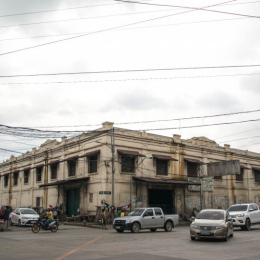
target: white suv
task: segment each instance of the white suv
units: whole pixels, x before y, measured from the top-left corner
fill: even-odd
[[[254,203],[249,203],[245,204],[237,204],[233,205],[227,210],[233,220],[233,226],[236,227],[240,227],[241,229],[249,231],[251,226],[251,225],[260,224],[260,211],[258,205]]]

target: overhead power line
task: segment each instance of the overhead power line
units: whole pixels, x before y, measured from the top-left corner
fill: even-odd
[[[38,11],[26,12],[22,13],[12,14],[0,15],[0,18],[14,16],[18,16],[27,15],[43,13],[53,12],[64,11],[70,10],[81,9],[97,7],[107,6],[111,5],[115,5],[124,4],[122,3],[112,3],[110,4],[92,5],[73,7],[66,8],[54,9]],[[251,1],[249,2],[239,3],[227,4],[223,4],[223,6],[228,5],[236,5],[253,4],[259,2],[260,2],[260,1]]]
[[[259,135],[257,136],[255,136],[243,138],[226,141],[222,141],[217,143],[233,142],[238,141],[249,139],[256,138],[260,137]]]
[[[14,150],[9,150],[4,148],[0,148],[0,150],[1,150],[9,152],[17,153],[22,154],[21,152],[13,151]]]
[[[212,66],[192,67],[186,67],[166,68],[145,69],[121,70],[101,71],[95,71],[75,72],[70,72],[50,73],[29,74],[19,75],[0,75],[0,78],[8,78],[23,77],[27,77],[48,76],[54,76],[69,75],[90,74],[101,74],[122,73],[143,72],[165,71],[189,70],[193,70],[214,69],[218,69],[239,68],[245,68],[260,67],[260,65],[258,64],[252,64],[250,65],[228,65]]]
[[[5,83],[0,83],[0,85],[38,85],[57,84],[70,84],[89,83],[94,83],[111,82],[115,82],[134,81],[139,81],[158,80],[163,80],[182,79],[201,78],[205,78],[224,77],[230,77],[243,76],[247,76],[260,75],[260,73],[246,73],[248,74],[242,73],[244,74],[218,75],[211,75],[191,76],[182,76],[170,77],[150,78],[139,78],[125,79],[121,79],[101,80],[90,80],[72,81],[68,81],[40,82],[31,82],[33,83],[27,82],[13,83],[9,82]]]
[[[14,53],[19,52],[30,49],[32,49],[48,45],[56,43],[65,41],[82,37],[89,35],[91,35],[108,31],[126,27],[129,26],[147,22],[153,21],[169,17],[176,15],[178,15],[190,12],[196,11],[198,10],[189,10],[187,11],[181,12],[158,17],[148,19],[123,25],[113,27],[92,32],[84,34],[71,37],[54,41],[41,44],[23,48],[3,53],[0,53],[0,56],[6,55]],[[217,4],[204,7],[205,8],[207,8],[220,5],[222,4],[237,1],[235,0],[231,0],[233,1],[228,1]]]
[[[169,24],[165,24],[149,26],[135,27],[126,28],[118,29],[119,30],[132,30],[141,29],[152,28],[170,26],[176,26],[193,24],[206,23],[215,22],[234,21],[236,20],[249,19],[245,17],[239,18],[231,18],[212,20],[197,21],[189,22],[177,23]],[[89,32],[71,32],[73,33],[55,34],[47,35],[43,35],[24,37],[10,38],[6,38],[0,39],[0,41],[9,41],[18,40],[35,39],[39,38],[56,37],[64,36],[69,35],[78,35],[87,33]]]
[[[247,17],[252,18],[260,18],[260,16],[256,16],[244,14],[235,13],[222,11],[212,10],[204,8],[189,7],[185,6],[171,5],[165,5],[159,4],[145,3],[133,1],[115,0],[114,1],[129,3],[136,4],[150,5],[155,6],[176,7],[185,9],[194,10],[199,10],[203,11],[219,13],[224,14],[239,16]]]
[[[103,18],[120,16],[133,15],[137,15],[147,13],[167,12],[169,12],[173,11],[168,9],[166,10],[159,10],[149,11],[137,12],[127,13],[115,14],[96,16],[88,17],[76,18],[57,20],[46,21],[27,23],[22,24],[4,25],[0,26],[0,28],[16,27],[21,26],[26,26],[44,24],[55,23],[64,22],[68,22],[75,21],[92,19]],[[235,5],[239,3],[234,3],[232,4],[226,4],[227,5]],[[221,6],[225,6],[225,4],[222,4]],[[175,8],[178,9],[178,10],[183,8]],[[241,3],[239,4],[243,4],[245,3]],[[124,3],[119,3],[122,4]]]
[[[218,123],[203,125],[187,126],[183,126],[167,128],[159,128],[151,129],[147,129],[135,130],[138,131],[152,131],[167,130],[180,129],[197,128],[213,126],[227,125],[236,124],[246,123],[251,122],[255,122],[260,121],[260,119],[251,119],[253,120],[248,120],[232,122],[228,122]]]
[[[147,11],[141,12],[127,13],[115,14],[109,15],[95,16],[89,17],[75,18],[59,20],[45,21],[40,22],[36,22],[20,24],[8,25],[4,25],[0,26],[0,28],[16,27],[21,26],[26,26],[44,24],[54,23],[63,22],[68,22],[75,21],[92,19],[103,18],[119,16],[133,15],[137,15],[147,13],[168,12],[173,11],[168,9],[169,10],[165,10]]]
[[[27,15],[43,13],[53,12],[62,11],[71,10],[87,8],[99,7],[112,5],[123,4],[121,3],[112,3],[110,4],[93,5],[82,6],[66,8],[54,9],[48,10],[36,11],[28,12],[13,14],[0,15],[0,18],[14,16],[18,16]]]
[[[198,116],[182,118],[166,119],[140,121],[124,122],[118,122],[114,123],[115,125],[134,124],[141,124],[148,123],[163,122],[176,121],[185,120],[202,119],[219,117],[237,115],[242,114],[246,114],[260,112],[260,109],[256,109],[258,110],[243,111],[228,113],[219,114],[209,115]],[[94,127],[102,125],[100,124],[89,124],[87,125],[81,125],[61,126],[44,126],[46,127],[39,126],[31,128],[23,127],[16,127],[6,126],[4,127],[13,128],[20,128],[28,130],[35,129],[37,128],[37,131],[42,131],[46,132],[46,130],[39,130],[39,128],[51,128],[70,127]],[[59,131],[62,132],[64,131]]]

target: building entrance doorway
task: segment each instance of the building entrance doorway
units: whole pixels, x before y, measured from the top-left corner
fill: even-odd
[[[165,190],[149,189],[149,206],[152,207],[159,207],[163,209],[164,214],[173,214],[174,209],[173,200],[173,191],[171,190]]]
[[[70,189],[72,190],[67,190],[67,194],[66,211],[68,217],[71,217],[73,215],[77,215],[77,211],[79,207],[80,201],[80,189]]]

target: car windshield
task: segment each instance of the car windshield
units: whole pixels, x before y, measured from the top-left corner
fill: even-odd
[[[144,209],[135,209],[135,210],[129,213],[128,216],[130,215],[131,216],[141,216],[144,211]]]
[[[224,218],[224,214],[223,212],[215,211],[202,211],[197,214],[196,219],[201,219],[216,220],[223,220]]]
[[[228,212],[241,211],[247,211],[248,206],[246,205],[234,205],[236,206],[231,206],[228,210]]]
[[[24,209],[20,211],[22,215],[23,214],[37,214],[34,210],[28,209]]]

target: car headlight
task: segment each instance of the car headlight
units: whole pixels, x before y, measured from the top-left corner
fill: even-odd
[[[191,224],[190,227],[195,229],[199,229],[201,227],[197,226],[199,225]]]
[[[130,223],[130,219],[126,219],[125,224],[126,224]]]
[[[28,217],[23,216],[20,218],[24,219],[28,219]]]
[[[241,213],[242,214],[239,214],[235,217],[244,217],[245,214]]]
[[[225,226],[223,225],[219,225],[221,226],[216,226],[216,229],[225,229]]]

